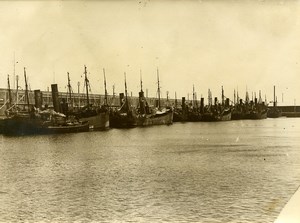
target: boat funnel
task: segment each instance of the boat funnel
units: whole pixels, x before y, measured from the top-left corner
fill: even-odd
[[[56,112],[60,112],[60,103],[58,93],[58,89],[57,84],[52,84],[51,87],[52,92],[52,96],[54,111]]]
[[[41,109],[42,107],[42,103],[43,99],[42,92],[39,90],[34,90],[35,105],[35,107]]]

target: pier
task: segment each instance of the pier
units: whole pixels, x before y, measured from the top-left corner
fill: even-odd
[[[46,105],[49,107],[53,107],[52,91],[29,90],[29,99],[30,105],[34,105],[34,106],[38,107],[37,104]],[[85,93],[72,93],[72,100],[67,92],[59,92],[58,95],[60,103],[65,102],[73,106],[85,106],[87,101]],[[19,90],[17,93],[16,90],[11,90],[12,105],[17,104],[21,108],[26,105],[25,100],[25,90]],[[9,100],[9,94],[8,89],[0,88],[0,116],[5,116],[5,111],[7,107]],[[89,100],[90,104],[103,104],[105,99],[105,94],[89,94]],[[114,107],[120,107],[120,99],[119,95],[108,95],[107,98],[109,106]],[[168,104],[174,105],[175,101],[174,99],[168,99],[161,98],[161,105],[164,106]],[[129,101],[132,106],[136,107],[139,100],[138,96],[129,97]],[[147,100],[150,106],[154,106],[157,102],[157,98],[153,97],[148,97]],[[181,103],[181,100],[176,100],[180,103]]]

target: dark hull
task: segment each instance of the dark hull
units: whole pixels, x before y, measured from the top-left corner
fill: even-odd
[[[109,112],[107,108],[93,107],[89,108],[84,108],[76,112],[70,113],[68,114],[74,116],[80,121],[83,122],[89,122],[90,128],[91,129],[105,129],[109,127]]]
[[[208,122],[223,121],[227,121],[231,120],[231,111],[227,111],[222,114],[206,113],[203,114],[201,118],[201,121]]]
[[[127,113],[122,113],[114,112],[109,115],[109,123],[110,127],[117,128],[132,128],[136,126],[137,126],[137,122],[136,118],[132,115],[126,114]]]
[[[266,119],[267,117],[267,110],[264,110],[260,112],[253,112],[253,111],[246,115],[245,118],[246,119],[250,119],[254,120],[261,119]]]
[[[231,119],[234,120],[240,120],[245,118],[245,114],[241,112],[233,112],[231,116]]]
[[[137,126],[142,126],[159,125],[168,125],[173,123],[173,112],[172,110],[168,110],[167,112],[161,114],[149,115],[138,115],[137,118]]]
[[[101,112],[95,115],[94,115],[87,117],[82,117],[78,119],[83,122],[88,122],[89,124],[90,129],[95,129],[93,130],[101,129],[105,129],[109,127],[109,113],[108,111],[106,112]]]
[[[175,110],[173,114],[173,122],[184,122],[188,120],[188,119],[187,115],[182,113],[183,112],[179,110],[177,111]]]
[[[197,122],[202,120],[202,117],[200,113],[196,112],[189,112],[188,115],[187,121],[192,122]]]
[[[81,132],[88,131],[89,129],[89,124],[88,122],[82,123],[77,123],[73,124],[69,123],[62,125],[45,125],[43,121],[37,118],[25,117],[12,117],[4,120],[2,133],[6,135],[27,135],[50,134],[57,134],[64,133]]]
[[[267,116],[269,118],[278,118],[282,116],[282,114],[281,110],[274,108],[276,109],[272,108],[268,111]]]
[[[89,123],[87,122],[82,122],[84,123],[77,124],[73,124],[58,126],[53,126],[43,127],[41,128],[41,132],[44,134],[58,134],[67,133],[84,132],[89,131]]]
[[[41,120],[31,118],[29,117],[12,117],[5,119],[3,122],[3,129],[2,133],[8,135],[26,135],[37,134],[41,132],[40,127],[42,124],[43,123],[39,121]]]

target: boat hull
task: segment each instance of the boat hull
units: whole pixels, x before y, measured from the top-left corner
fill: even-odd
[[[131,128],[137,126],[137,121],[135,116],[129,113],[122,113],[115,111],[116,112],[111,112],[109,116],[109,126],[115,128]]]
[[[246,115],[245,119],[253,119],[251,120],[266,119],[267,117],[267,110],[263,110],[265,111],[257,112],[251,112],[247,115]]]
[[[201,118],[201,121],[207,122],[224,121],[230,121],[231,119],[231,111],[225,111],[227,112],[223,112],[223,114],[206,113],[203,114]]]
[[[140,126],[160,125],[169,125],[173,123],[173,111],[171,110],[169,110],[162,114],[148,115],[141,115],[137,116],[137,125]]]
[[[278,118],[282,116],[282,114],[281,110],[274,108],[272,108],[268,111],[267,116],[269,118]]]
[[[56,134],[65,133],[80,132],[89,131],[89,122],[75,122],[77,123],[64,122],[64,124],[57,124],[53,125],[50,121],[44,121],[37,117],[25,116],[14,116],[3,120],[3,126],[2,133],[6,135],[27,135],[50,134]]]
[[[95,115],[88,117],[82,117],[78,119],[83,122],[87,122],[89,123],[89,127],[90,129],[99,130],[109,128],[109,113],[108,111],[106,112],[101,112]]]
[[[55,134],[72,133],[81,132],[85,132],[89,131],[90,127],[89,123],[87,122],[83,122],[79,124],[73,124],[58,126],[53,126],[43,127],[40,129],[42,134]]]

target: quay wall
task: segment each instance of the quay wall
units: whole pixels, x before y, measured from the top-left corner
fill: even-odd
[[[13,104],[18,104],[18,107],[22,109],[26,107],[25,98],[25,90],[19,90],[18,93],[14,90],[11,90],[11,96]],[[8,89],[0,89],[0,116],[5,116],[5,110],[9,108],[9,93]],[[73,93],[72,98],[73,106],[83,106],[87,104],[86,94],[82,93]],[[48,105],[48,107],[53,107],[52,92],[50,91],[41,91],[41,101],[42,105]],[[105,96],[101,94],[89,94],[89,100],[90,104],[94,104],[99,105],[103,104]],[[108,104],[113,107],[117,107],[120,106],[120,102],[119,95],[108,95]],[[72,103],[68,96],[67,92],[59,92],[58,95],[61,103],[64,101],[68,103]],[[35,99],[34,90],[28,91],[29,95],[29,105],[35,105]],[[134,96],[132,97],[128,96],[129,101],[132,106],[136,106],[138,102],[138,97]],[[173,105],[175,101],[171,99],[167,102],[166,98],[161,98],[161,105],[164,106],[168,104]],[[154,106],[156,102],[157,98],[150,97],[146,99],[150,106]],[[177,100],[180,102],[181,104],[181,100]]]

